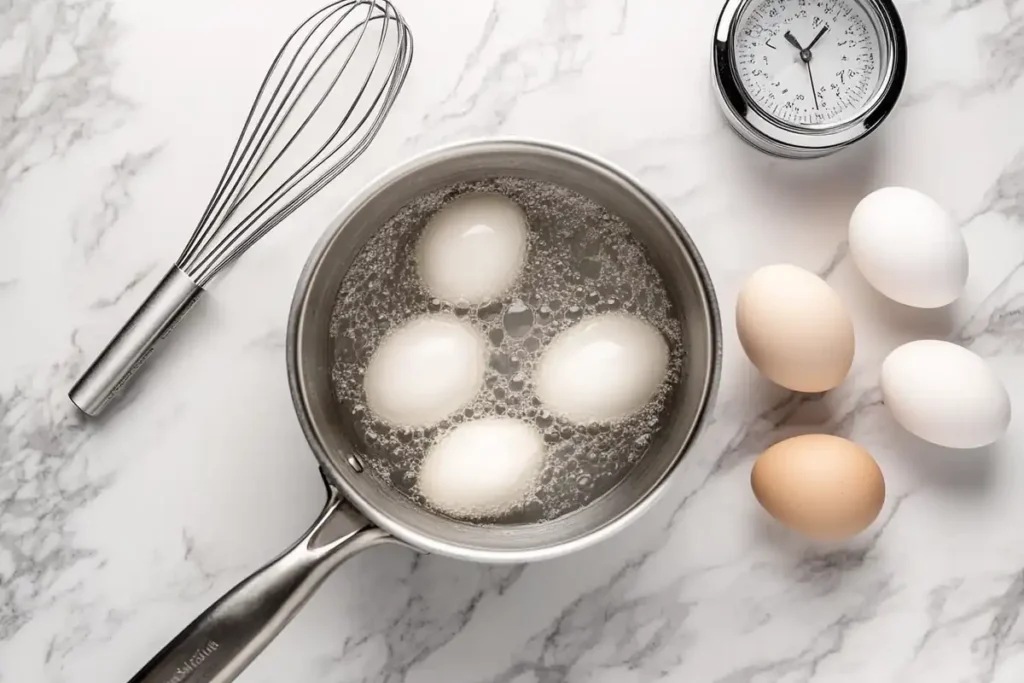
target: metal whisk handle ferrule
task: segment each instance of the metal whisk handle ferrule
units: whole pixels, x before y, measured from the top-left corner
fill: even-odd
[[[179,268],[174,265],[71,389],[68,396],[78,408],[91,417],[98,415],[142,366],[163,339],[172,330],[198,299],[203,289]]]

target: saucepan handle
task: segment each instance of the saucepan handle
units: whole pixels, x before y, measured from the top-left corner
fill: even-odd
[[[380,543],[395,540],[385,532],[375,527],[330,488],[328,502],[319,517],[302,538],[274,560],[238,584],[190,624],[131,679],[130,683],[224,683],[235,679],[284,627],[305,603],[331,571],[345,560],[364,549]]]

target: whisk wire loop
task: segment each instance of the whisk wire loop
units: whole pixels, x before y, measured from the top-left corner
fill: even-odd
[[[194,232],[175,264],[201,286],[345,170],[376,137],[403,84],[412,59],[412,36],[400,13],[390,0],[338,0],[308,17],[287,39],[265,75],[219,183]],[[350,80],[349,104],[330,133],[280,182],[273,186],[269,179],[300,141],[313,136],[309,131],[314,118],[328,116],[324,105],[345,78]],[[338,54],[342,59],[310,108],[296,119],[297,107]],[[354,76],[349,73],[361,51],[367,53],[369,67]],[[294,123],[294,129],[282,136],[283,128]],[[239,209],[254,203],[246,212]],[[389,47],[394,54],[384,56]]]
[[[197,300],[211,279],[343,172],[366,150],[379,132],[405,82],[414,52],[411,31],[391,0],[336,0],[309,16],[289,35],[266,71],[211,198],[173,267],[76,383],[68,395],[83,412],[96,416],[120,391]]]

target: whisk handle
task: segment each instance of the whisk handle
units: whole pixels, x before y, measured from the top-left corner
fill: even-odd
[[[69,398],[81,411],[91,416],[98,415],[141,367],[160,342],[175,326],[196,301],[203,289],[175,265],[168,272],[152,292],[75,384],[69,393]]]

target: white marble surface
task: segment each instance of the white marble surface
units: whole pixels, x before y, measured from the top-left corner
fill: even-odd
[[[286,385],[282,333],[294,281],[319,232],[353,192],[387,167],[443,142],[501,133],[547,138],[584,147],[626,167],[668,202],[691,230],[717,285],[726,320],[725,375],[714,422],[657,507],[626,533],[574,556],[529,567],[484,567],[380,547],[343,566],[241,679],[248,683],[369,681],[547,683],[646,683],[658,680],[728,683],[1016,683],[1024,678],[1024,422],[1016,418],[1005,441],[980,452],[952,453],[922,446],[890,422],[876,390],[879,361],[899,342],[925,336],[957,339],[992,361],[1024,415],[1024,0],[900,0],[912,61],[900,109],[869,142],[823,162],[782,162],[750,150],[725,127],[709,92],[709,40],[719,3],[669,0],[408,0],[401,3],[418,41],[412,75],[377,143],[352,171],[280,227],[221,279],[127,398],[100,422],[81,421],[65,396],[70,383],[173,260],[208,198],[258,79],[286,30],[321,3],[238,0],[10,0],[0,3],[0,650],[2,683],[125,680],[203,607],[298,536],[322,505],[321,483],[294,416]],[[824,273],[852,308],[859,343],[854,370],[843,387],[823,398],[797,399],[758,380],[740,351],[730,317],[738,285],[752,268],[784,260]],[[868,290],[844,254],[845,219],[863,193],[888,183],[914,186],[940,199],[960,221],[971,251],[971,276],[963,299],[946,310],[919,313],[890,304]],[[748,490],[749,468],[758,451],[786,435],[823,428],[857,439],[873,451],[888,477],[889,497],[879,521],[863,537],[829,548],[804,542],[767,521]]]

